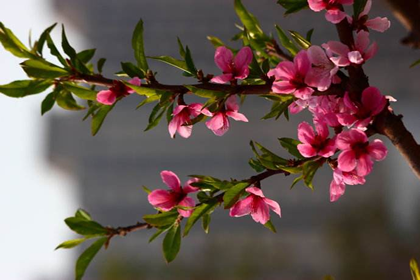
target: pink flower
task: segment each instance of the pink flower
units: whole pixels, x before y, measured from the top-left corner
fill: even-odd
[[[175,137],[176,131],[182,138],[190,138],[192,131],[192,125],[185,125],[191,121],[191,116],[194,118],[202,114],[208,116],[212,116],[212,113],[205,108],[203,109],[203,105],[199,103],[193,103],[189,105],[180,105],[176,106],[173,112],[173,117],[168,126],[169,133],[172,139]]]
[[[191,184],[198,181],[198,179],[194,178],[187,181],[183,188],[177,175],[170,171],[162,171],[161,174],[162,181],[171,189],[169,190],[158,189],[153,191],[148,195],[148,199],[149,203],[160,210],[164,212],[172,210],[175,206],[181,206],[191,208],[195,206],[195,203],[193,199],[187,196],[189,192],[190,193],[195,192],[199,190],[199,188],[191,186]],[[185,217],[189,217],[193,211],[193,209],[188,210],[178,209],[179,214]]]
[[[345,126],[350,126],[354,124],[355,128],[364,129],[372,121],[373,117],[379,114],[385,108],[387,101],[386,97],[381,94],[379,90],[375,87],[367,87],[362,93],[361,102],[355,102],[351,101],[348,93],[345,94],[344,98],[344,102],[347,108],[348,108],[348,112],[346,113],[337,114],[338,119],[341,124]]]
[[[329,133],[327,125],[323,122],[315,122],[316,134],[311,126],[306,122],[301,122],[298,127],[298,138],[303,144],[298,144],[297,148],[302,155],[307,158],[313,157],[317,155],[327,158],[331,156],[335,153],[336,148],[334,139],[328,139]]]
[[[380,139],[375,139],[370,144],[367,137],[364,132],[356,129],[352,129],[341,133],[337,136],[336,145],[338,149],[342,150],[342,152],[338,158],[338,168],[344,172],[350,172],[355,171],[357,176],[366,176],[371,172],[373,165],[372,159],[379,161],[383,160],[387,154],[387,149]]]
[[[217,65],[223,72],[223,74],[219,76],[212,78],[211,82],[218,83],[222,84],[236,79],[245,79],[249,74],[249,64],[251,63],[253,56],[252,50],[248,47],[243,47],[234,58],[232,51],[225,47],[221,46],[216,49],[214,60]]]
[[[99,103],[106,105],[110,105],[114,104],[117,98],[127,96],[135,92],[135,91],[127,86],[120,82],[115,82],[113,86],[106,90],[99,91],[96,98]],[[137,77],[135,77],[127,82],[137,86],[141,86],[141,80]]]
[[[294,62],[289,61],[285,61],[281,62],[273,69],[268,72],[268,76],[270,77],[274,76],[276,80],[272,86],[272,91],[276,93],[285,94],[294,94],[294,96],[300,99],[308,99],[315,90],[308,86],[305,79],[307,75],[311,68],[311,63],[307,53],[304,49],[295,56]]]
[[[270,219],[269,208],[281,217],[281,210],[279,205],[276,201],[266,198],[263,194],[262,190],[258,188],[254,187],[249,187],[245,189],[250,195],[244,199],[237,202],[230,210],[230,217],[239,217],[251,214],[251,215],[255,222],[265,225]]]
[[[340,22],[345,18],[346,18],[346,14],[342,11],[341,10],[341,5],[351,5],[353,4],[353,0],[308,0],[309,5],[310,9],[316,12],[319,12],[325,9],[326,10],[326,14],[325,16],[327,21],[336,24]]]
[[[356,27],[358,31],[363,30],[368,31],[368,28],[379,32],[383,32],[390,28],[391,23],[390,22],[387,17],[377,17],[373,19],[368,19],[368,13],[370,12],[372,4],[372,0],[368,0],[366,3],[364,10],[361,12],[357,20],[355,22],[352,17],[348,16],[347,19],[350,24],[354,24]]]
[[[239,106],[236,101],[236,96],[232,94],[226,101],[226,108],[218,112],[213,115],[212,119],[206,122],[206,126],[211,130],[212,130],[215,135],[220,136],[224,135],[228,130],[230,126],[230,122],[228,116],[237,121],[248,122],[246,116],[238,112]]]
[[[355,41],[355,45],[351,49],[346,45],[340,42],[336,41],[331,41],[326,44],[323,44],[323,47],[336,56],[330,57],[331,61],[336,65],[340,67],[344,67],[348,66],[353,63],[358,65],[362,64],[371,58],[375,55],[378,49],[376,42],[375,42],[369,46],[370,42],[369,36],[369,32],[368,32],[362,30],[357,33]]]
[[[317,46],[311,46],[307,51],[309,59],[313,66],[307,74],[305,81],[308,85],[312,87],[316,87],[320,91],[324,91],[328,89],[332,83],[339,83],[340,79],[336,75],[339,69],[327,56],[325,52],[321,47]]]
[[[315,120],[325,122],[328,126],[333,127],[342,127],[338,120],[337,114],[344,113],[348,113],[349,109],[344,105],[343,98],[338,97],[334,96],[316,96],[311,99],[315,99],[314,105],[309,106],[309,110],[313,113]]]
[[[333,202],[337,200],[343,195],[345,191],[346,185],[362,185],[366,182],[365,178],[356,174],[355,171],[349,172],[344,172],[337,168],[334,171],[333,176],[333,180],[331,181],[330,188],[330,201]]]

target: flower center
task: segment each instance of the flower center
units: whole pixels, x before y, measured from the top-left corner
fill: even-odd
[[[369,146],[369,142],[359,143],[361,142],[352,145],[352,149],[354,152],[357,160],[361,155],[369,153],[367,151],[367,147]]]

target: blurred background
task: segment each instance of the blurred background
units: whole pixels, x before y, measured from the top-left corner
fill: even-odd
[[[41,118],[40,105],[45,93],[20,100],[0,96],[1,137],[0,184],[2,195],[0,210],[2,223],[0,243],[0,280],[72,280],[75,261],[83,249],[53,251],[60,242],[74,237],[62,221],[80,207],[86,209],[98,221],[105,225],[119,226],[130,225],[141,220],[142,215],[154,212],[140,186],[145,185],[152,189],[164,187],[159,175],[161,170],[172,170],[185,182],[188,174],[205,174],[220,178],[248,178],[254,174],[247,162],[252,155],[248,142],[252,139],[281,154],[278,137],[296,137],[296,125],[311,116],[303,112],[290,120],[260,121],[271,105],[261,98],[251,97],[240,110],[251,120],[248,124],[234,122],[225,137],[216,137],[203,124],[195,125],[191,139],[170,138],[164,122],[152,131],[144,133],[151,106],[136,111],[135,106],[142,100],[138,95],[125,99],[111,112],[97,137],[91,137],[88,121],[82,122],[83,113],[65,112],[57,109]],[[101,251],[89,268],[85,279],[100,280],[163,279],[279,279],[283,280],[320,279],[329,273],[338,280],[363,279],[410,279],[409,258],[420,258],[420,183],[390,143],[385,139],[390,152],[387,160],[376,164],[365,185],[348,187],[345,195],[336,203],[329,203],[329,185],[333,173],[327,168],[319,171],[314,180],[316,190],[312,191],[302,185],[289,189],[293,178],[274,177],[263,182],[264,193],[281,204],[283,217],[273,219],[278,231],[275,235],[248,217],[234,219],[229,217],[228,212],[218,208],[213,216],[210,233],[207,237],[197,225],[183,244],[178,259],[166,266],[161,253],[161,241],[147,244],[152,232],[141,231],[122,238],[116,237],[107,251]],[[165,55],[178,56],[177,36],[190,47],[197,67],[208,73],[220,73],[213,61],[214,48],[206,39],[207,34],[217,36],[234,47],[240,47],[229,39],[238,31],[234,25],[239,22],[233,9],[233,1],[167,0],[23,0],[1,4],[0,20],[26,42],[30,29],[34,39],[48,26],[55,22],[64,23],[71,43],[78,49],[97,48],[96,59],[107,57],[105,75],[110,76],[120,70],[120,61],[134,61],[131,46],[131,35],[137,21],[142,18],[145,24],[146,54],[152,56]],[[407,33],[380,0],[374,2],[372,15],[389,17],[393,26],[385,34],[371,33],[380,46],[379,54],[366,65],[371,84],[399,100],[393,106],[396,112],[403,113],[406,126],[420,140],[419,89],[420,68],[407,68],[420,54],[400,45],[399,40]],[[266,32],[274,32],[273,24],[304,33],[314,27],[313,44],[319,44],[337,38],[333,26],[325,21],[323,15],[307,11],[285,18],[281,7],[273,0],[243,0],[245,6],[259,18]],[[18,65],[20,61],[1,49],[0,54],[0,85],[26,77]],[[166,83],[194,82],[181,76],[178,70],[149,60],[150,67],[158,73],[158,81]],[[52,36],[60,41],[58,27]]]

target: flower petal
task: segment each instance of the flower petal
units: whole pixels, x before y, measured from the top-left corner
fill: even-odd
[[[178,177],[174,172],[165,170],[160,173],[163,182],[171,189],[175,192],[181,192],[181,185],[180,181]]]
[[[356,172],[358,176],[362,176],[363,177],[371,173],[373,167],[373,163],[369,155],[367,154],[362,154],[357,161],[357,163]]]
[[[357,164],[355,153],[351,150],[344,150],[338,157],[338,168],[343,171],[349,172],[355,169]]]
[[[296,90],[296,86],[290,83],[288,82],[290,81],[280,81],[278,82],[274,82],[272,86],[272,91],[276,93],[286,94],[290,94],[294,92]]]
[[[191,178],[184,184],[183,189],[183,193],[187,194],[188,193],[196,192],[200,190],[200,188],[192,186],[191,184],[194,183],[196,183],[200,181],[200,179],[196,178]]]
[[[373,30],[380,32],[384,32],[391,27],[391,23],[386,16],[382,18],[380,17],[376,17],[376,18],[368,20],[365,24],[367,27]]]
[[[276,201],[266,198],[263,199],[266,204],[271,208],[271,210],[281,217],[281,210],[280,206]]]
[[[248,120],[245,115],[234,111],[230,111],[226,112],[226,115],[237,121],[248,122]]]
[[[370,111],[372,116],[378,115],[384,108],[386,105],[386,99],[376,87],[368,87],[362,92],[362,96],[361,100],[364,108]]]
[[[312,146],[313,145],[307,144],[298,144],[297,147],[301,155],[307,158],[309,158],[314,156],[318,153],[317,152]]]
[[[157,208],[159,208],[163,210],[164,211],[169,211],[175,207],[176,203],[176,195],[173,193],[166,190],[160,189],[151,192],[148,196],[148,200],[150,204]]]
[[[231,65],[233,61],[233,55],[232,51],[224,46],[222,46],[217,48],[215,54],[214,58],[215,62],[220,69],[224,72],[230,73],[232,72]]]
[[[251,215],[255,222],[260,223],[264,225],[268,222],[270,218],[269,213],[269,207],[265,202],[263,198],[258,197],[254,197],[254,199],[252,207]]]
[[[302,76],[306,76],[307,72],[309,71],[311,67],[311,63],[310,61],[307,53],[306,50],[302,50],[295,56],[294,61],[296,72],[300,74]]]
[[[253,57],[253,53],[250,47],[243,47],[237,54],[234,59],[234,64],[237,72],[239,73],[243,73],[247,72],[246,70],[251,62]],[[244,76],[242,79],[245,78]],[[242,76],[244,75],[239,75]]]
[[[236,202],[232,208],[230,208],[230,213],[229,213],[231,217],[240,217],[245,215],[249,215],[251,213],[253,201],[254,200],[252,195],[250,195],[244,199],[237,202]]]
[[[213,77],[210,81],[214,83],[223,84],[228,82],[232,80],[233,79],[233,75],[229,73],[228,74],[224,74],[217,76]]]
[[[178,203],[179,206],[190,207],[192,207],[191,208],[195,206],[195,203],[193,199],[189,197],[185,197],[182,201]],[[187,218],[191,215],[194,210],[195,209],[187,210],[178,209],[178,213],[182,216],[186,218]]]
[[[333,202],[337,201],[345,192],[345,189],[346,187],[343,181],[336,181],[334,178],[331,182],[330,187],[330,201]]]
[[[377,139],[374,139],[370,144],[367,149],[368,149],[369,156],[370,156],[377,161],[379,161],[383,160],[387,156],[387,152],[388,152],[386,147],[381,140]]]
[[[346,18],[346,14],[343,12],[337,9],[329,9],[325,15],[326,20],[334,24],[338,24],[339,23],[344,19]]]
[[[116,95],[113,91],[109,90],[101,90],[103,91],[99,91],[96,97],[96,100],[100,103],[106,105],[111,105],[115,103],[116,99]]]
[[[303,122],[298,125],[298,138],[302,143],[307,144],[311,144],[313,143],[315,138],[315,134],[313,128],[307,122]]]

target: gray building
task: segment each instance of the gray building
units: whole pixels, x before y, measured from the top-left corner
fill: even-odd
[[[181,252],[174,264],[166,265],[161,255],[160,242],[147,243],[150,232],[139,232],[122,239],[116,237],[107,252],[102,252],[88,272],[90,279],[322,279],[322,275],[332,274],[338,279],[409,279],[408,260],[412,257],[420,258],[419,237],[419,184],[406,165],[388,141],[390,156],[386,162],[377,163],[365,186],[349,186],[344,197],[334,204],[329,203],[329,188],[332,172],[325,168],[316,175],[314,193],[302,185],[289,190],[293,178],[275,177],[263,182],[265,195],[280,202],[284,218],[273,218],[279,233],[273,234],[247,217],[235,219],[229,217],[228,212],[220,209],[214,215],[209,236],[205,236],[198,225],[184,241]],[[195,125],[191,139],[170,139],[164,120],[155,130],[143,133],[151,107],[134,110],[141,97],[132,96],[122,101],[108,117],[100,133],[94,137],[90,136],[89,122],[81,122],[82,115],[58,116],[51,119],[50,140],[50,157],[53,163],[58,164],[71,171],[79,182],[82,206],[100,222],[116,226],[132,224],[153,210],[140,186],[145,185],[153,189],[163,187],[159,174],[161,170],[172,170],[186,182],[188,174],[204,174],[222,178],[248,178],[254,174],[246,163],[252,155],[248,142],[252,139],[282,154],[277,137],[296,137],[296,125],[311,116],[305,113],[292,117],[290,123],[283,119],[276,121],[260,121],[271,105],[261,98],[251,96],[240,110],[250,118],[250,124],[233,123],[230,131],[223,137],[214,136],[203,124]],[[178,56],[177,35],[190,47],[197,66],[207,73],[219,73],[213,61],[214,48],[206,39],[206,35],[214,35],[234,46],[239,46],[228,41],[237,31],[234,24],[239,22],[233,10],[233,1],[161,0],[101,0],[54,0],[55,9],[63,16],[63,21],[79,29],[87,39],[87,45],[98,48],[96,58],[107,57],[106,73],[109,77],[120,69],[119,61],[134,61],[130,42],[133,29],[140,17],[144,20],[146,49],[148,56],[165,55]],[[371,83],[399,100],[394,106],[397,112],[404,112],[408,126],[419,136],[420,130],[415,126],[419,119],[413,99],[418,103],[417,90],[419,69],[408,70],[408,64],[417,58],[410,50],[399,45],[398,41],[404,31],[385,8],[375,1],[373,15],[386,15],[393,20],[393,27],[385,34],[373,33],[372,37],[379,42],[380,50],[378,55],[368,63],[367,68]],[[244,1],[248,9],[257,15],[266,31],[274,31],[273,24],[302,32],[315,28],[313,40],[316,45],[337,38],[334,27],[326,22],[322,15],[307,11],[285,18],[281,7],[272,0]],[[158,73],[157,80],[167,83],[186,83],[195,81],[182,77],[180,71],[165,65],[150,61],[151,68]]]

